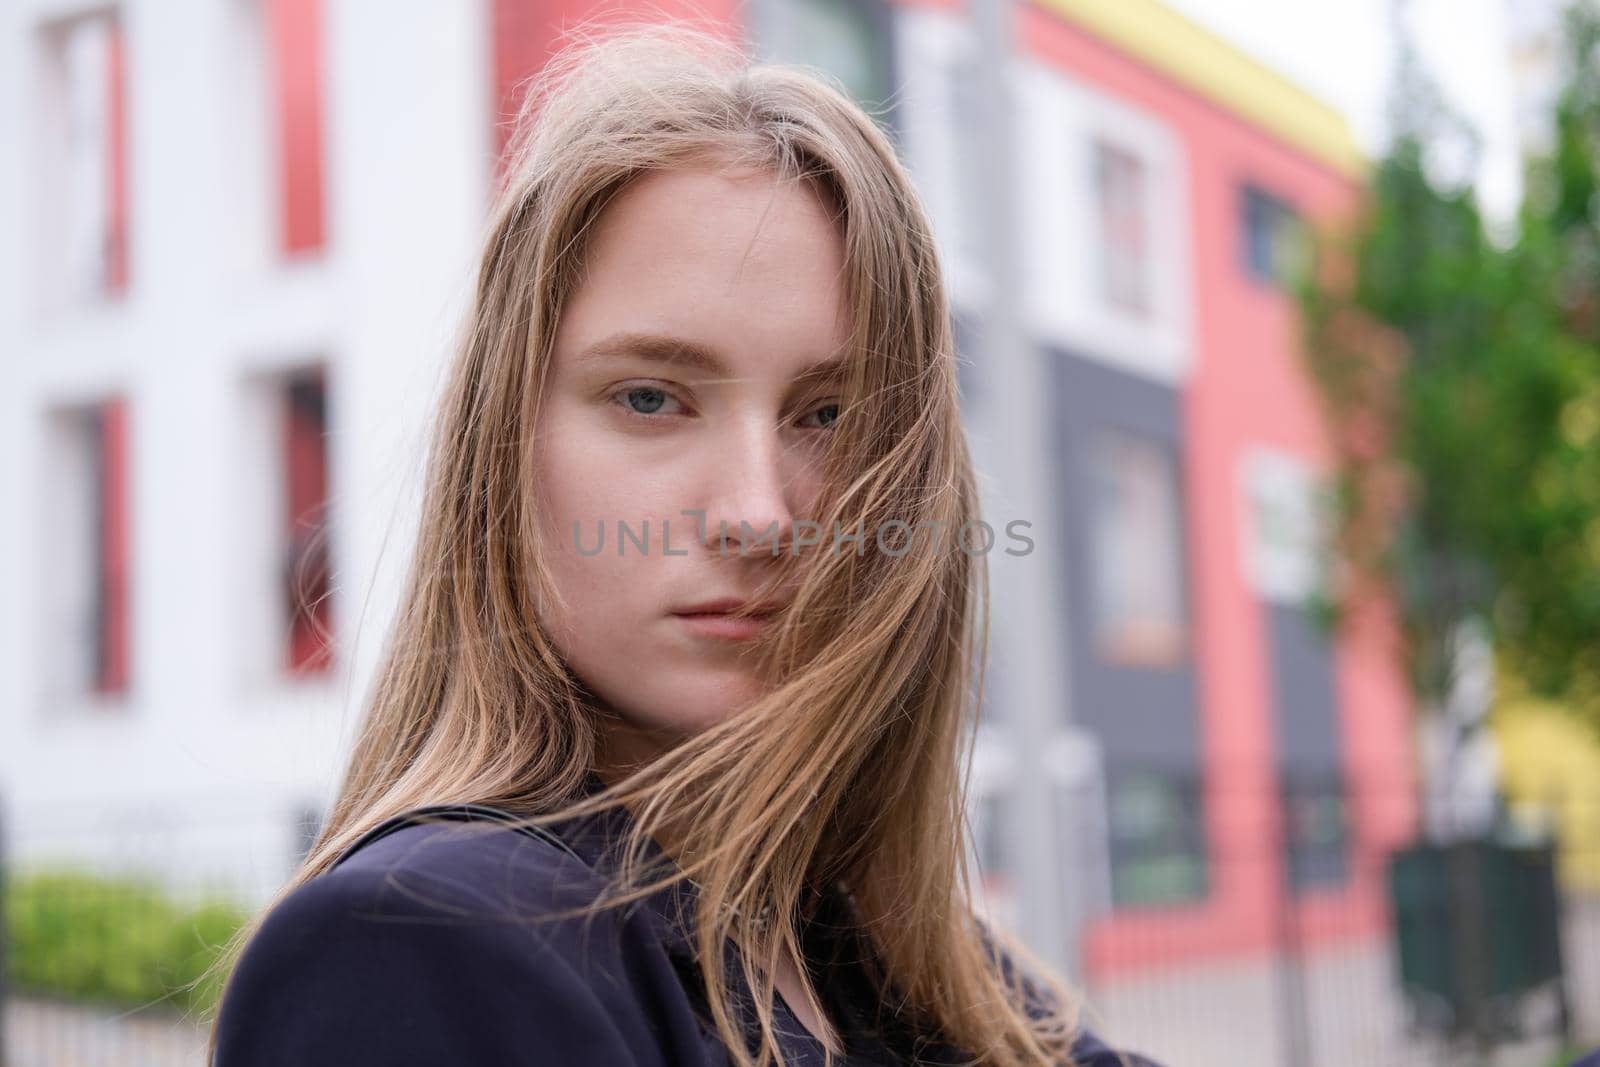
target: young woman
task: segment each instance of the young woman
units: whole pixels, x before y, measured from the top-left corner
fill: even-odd
[[[976,491],[960,419],[949,309],[925,213],[885,134],[848,98],[803,69],[751,64],[738,48],[681,27],[621,28],[563,51],[536,81],[482,259],[471,320],[442,399],[414,568],[341,791],[303,867],[218,966],[232,966],[211,1038],[215,1067],[282,1065],[1037,1064],[1148,1063],[1110,1050],[1079,1027],[1072,993],[1023,949],[974,918],[965,862],[964,767],[987,637]]]

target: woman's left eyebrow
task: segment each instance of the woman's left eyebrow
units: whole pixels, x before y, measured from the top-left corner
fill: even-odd
[[[671,335],[626,331],[612,334],[583,348],[576,358],[581,362],[606,358],[629,357],[690,367],[721,378],[732,378],[726,362],[714,348],[692,340]],[[843,376],[847,363],[847,356],[841,353],[825,358],[811,365],[795,378],[798,384],[807,384],[835,380]]]

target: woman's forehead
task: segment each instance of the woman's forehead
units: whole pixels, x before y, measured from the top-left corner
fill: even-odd
[[[780,181],[771,174],[699,168],[654,172],[637,179],[614,198],[597,221],[585,257],[584,276],[565,308],[557,349],[574,359],[636,355],[670,357],[708,372],[734,370],[730,363],[764,353],[800,367],[836,358],[848,344],[850,332],[843,237],[823,199],[805,182]]]
[[[610,201],[594,224],[586,255],[587,281],[600,274],[652,276],[664,282],[676,279],[687,268],[703,272],[694,281],[736,287],[788,280],[792,289],[813,282],[840,283],[846,261],[843,234],[822,197],[809,182],[787,181],[767,172],[721,170],[697,167],[649,172],[633,180]]]

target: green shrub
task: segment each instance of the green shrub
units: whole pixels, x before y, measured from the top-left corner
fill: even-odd
[[[153,882],[129,878],[109,878],[76,871],[40,871],[9,880],[4,889],[8,938],[6,952],[11,984],[17,990],[130,1008],[163,1001],[180,1010],[208,1010],[214,1005],[215,983],[191,988],[222,946],[248,920],[247,912],[225,901],[208,901],[188,910],[177,905]]]

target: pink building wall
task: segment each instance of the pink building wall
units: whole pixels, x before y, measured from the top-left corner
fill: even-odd
[[[1293,298],[1250,279],[1243,267],[1238,185],[1254,178],[1319,225],[1350,217],[1360,193],[1351,179],[1060,18],[1036,7],[1021,6],[1018,24],[1019,49],[1158,117],[1178,135],[1186,151],[1191,208],[1196,360],[1183,392],[1186,535],[1193,597],[1209,835],[1213,855],[1264,856],[1268,863],[1217,863],[1211,898],[1197,906],[1118,914],[1096,926],[1089,940],[1089,966],[1099,972],[1192,956],[1261,951],[1275,943],[1285,877],[1263,835],[1278,833],[1277,812],[1260,810],[1274,786],[1275,727],[1270,698],[1270,661],[1262,607],[1242,569],[1238,463],[1249,446],[1271,445],[1325,469],[1330,457],[1312,386],[1302,368]],[[1336,643],[1336,678],[1343,763],[1351,792],[1352,873],[1345,889],[1307,893],[1298,908],[1303,938],[1312,945],[1380,932],[1386,921],[1381,854],[1406,839],[1415,820],[1409,699],[1395,650],[1393,612],[1375,610],[1354,621]]]

